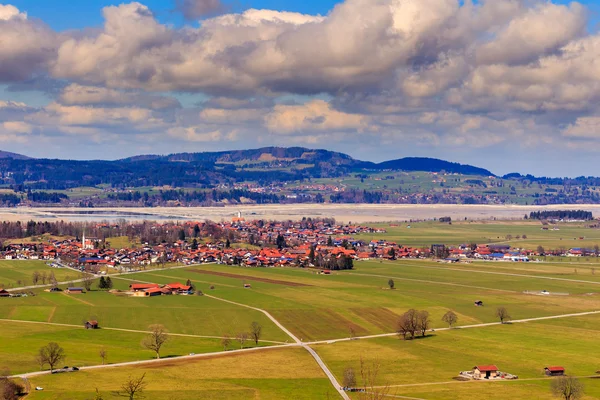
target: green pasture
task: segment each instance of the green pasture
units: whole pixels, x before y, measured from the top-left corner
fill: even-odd
[[[74,270],[63,268],[52,268],[46,265],[45,261],[37,260],[0,260],[0,288],[6,288],[27,286],[32,285],[32,276],[35,271],[49,275],[52,271],[58,281],[65,281],[71,279],[80,279],[80,274]],[[39,284],[43,284],[40,280]]]
[[[32,385],[44,387],[43,391],[33,393],[27,397],[36,400],[81,400],[93,398],[96,387],[105,398],[112,398],[113,391],[118,391],[123,382],[130,376],[137,378],[143,374],[148,385],[144,392],[145,398],[161,400],[179,399],[184,400],[206,399],[215,400],[235,400],[258,399],[264,400],[297,399],[311,400],[316,399],[339,398],[322,371],[305,349],[275,349],[258,353],[236,354],[205,359],[178,361],[167,361],[163,363],[111,369],[84,371],[67,374],[48,375],[30,379]]]
[[[129,275],[128,279],[138,279],[161,283],[190,278],[199,290],[217,297],[265,309],[303,340],[325,340],[335,338],[394,332],[399,316],[409,308],[425,309],[431,313],[434,327],[442,327],[441,316],[450,309],[459,314],[461,324],[496,322],[495,309],[501,306],[507,307],[513,319],[521,319],[587,311],[600,310],[600,294],[591,294],[600,292],[600,280],[588,270],[587,274],[570,274],[552,264],[509,264],[524,268],[535,265],[541,270],[504,270],[498,266],[505,263],[444,264],[412,260],[381,263],[377,261],[357,262],[355,270],[334,272],[331,276],[319,275],[313,271],[289,268],[250,268],[210,265]],[[522,293],[526,291],[537,292],[547,290],[558,295],[546,296]],[[203,273],[200,271],[232,274],[236,277],[227,277]],[[386,284],[391,277],[395,283],[395,290],[390,290]],[[485,307],[474,307],[474,300],[483,300]],[[288,286],[285,282],[300,283],[307,286]],[[243,288],[244,283],[252,284],[250,289]],[[494,272],[507,275],[489,274],[485,272]]]
[[[544,377],[543,368],[550,365],[564,366],[568,374],[578,376],[595,376],[598,369],[598,358],[596,353],[590,350],[595,347],[597,330],[546,321],[467,329],[454,329],[449,331],[431,332],[424,338],[406,341],[395,337],[361,340],[318,345],[314,347],[338,378],[342,379],[344,369],[349,367],[359,371],[361,357],[366,366],[380,365],[376,385],[390,386],[390,393],[429,399],[471,399],[482,393],[490,393],[488,398],[501,399],[549,398],[549,380],[532,381]],[[502,371],[518,375],[521,382],[457,382],[452,379],[461,371],[470,370],[474,365],[495,364]],[[592,380],[585,380],[590,398],[595,398],[600,392],[600,385]],[[598,327],[600,316],[581,317]],[[450,394],[454,390],[459,390],[458,394]]]
[[[548,250],[555,250],[582,247],[593,249],[595,245],[600,245],[600,229],[588,228],[586,223],[561,223],[556,225],[559,230],[551,230],[554,225],[550,225],[550,230],[542,230],[542,225],[540,221],[490,221],[486,222],[454,221],[450,224],[432,221],[415,223],[404,222],[395,227],[388,224],[372,224],[386,230],[387,233],[354,235],[355,238],[367,241],[376,240],[385,240],[411,247],[429,247],[433,244],[457,245],[464,244],[509,244],[514,248],[522,248],[536,250],[539,245]]]
[[[0,337],[3,344],[0,348],[0,369],[7,369],[15,374],[39,370],[40,366],[36,363],[35,358],[39,349],[51,342],[55,342],[64,348],[67,357],[59,368],[64,365],[73,366],[81,366],[101,364],[102,360],[99,354],[100,349],[104,349],[107,353],[106,363],[114,363],[138,360],[145,360],[154,358],[154,353],[144,348],[141,343],[146,333],[127,332],[103,329],[91,330],[85,330],[82,323],[79,327],[70,327],[32,323],[0,321]],[[220,339],[199,338],[171,336],[161,351],[161,357],[165,357],[186,355],[190,353],[200,353],[222,351]],[[239,344],[234,341],[231,348],[239,348]],[[254,343],[247,343],[246,347],[251,347]],[[50,368],[46,364],[45,369]]]

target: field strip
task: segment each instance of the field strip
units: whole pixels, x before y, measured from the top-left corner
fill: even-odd
[[[11,319],[0,319],[0,322],[8,322],[21,323],[38,324],[54,326],[83,328],[83,325],[80,325],[57,323],[38,321],[19,320]],[[199,335],[176,333],[167,332],[167,335],[171,336],[182,337],[186,337],[204,339],[222,339],[225,337],[219,336],[215,336]],[[127,329],[121,328],[101,327],[100,329],[104,330],[119,331],[133,333],[142,333],[146,334],[151,333],[150,331]],[[262,340],[261,338],[260,342],[278,344],[278,345],[287,344],[284,342],[278,341]]]
[[[148,275],[172,279],[182,280],[182,278],[181,277],[177,277],[153,273],[148,273]],[[198,280],[194,280],[194,284],[195,283],[215,284],[213,282]],[[220,283],[217,285],[222,286],[234,288],[237,288],[237,286],[226,284]]]
[[[52,310],[49,315],[47,319],[47,323],[50,323],[52,319],[53,318],[57,308],[57,306],[56,306],[52,308]]]
[[[262,309],[224,299],[209,295],[204,295],[211,298],[233,304],[251,309],[262,312],[265,315],[282,330],[295,341],[296,344],[301,346],[308,351],[329,379],[336,390],[344,400],[350,400],[350,397],[342,390],[340,385],[335,377],[321,358],[309,345],[301,341],[267,311]]]
[[[96,305],[92,303],[86,301],[76,297],[78,295],[69,295],[63,291],[61,294],[69,298],[77,301],[90,306],[95,307]]]
[[[110,364],[87,366],[79,367],[79,370],[90,370],[128,366],[134,366],[157,363],[167,363],[175,361],[192,360],[220,356],[244,353],[277,349],[291,347],[298,347],[301,345],[294,343],[293,343],[267,347],[259,347],[242,349],[216,352],[181,356],[165,358],[126,362]],[[42,375],[51,374],[51,371],[47,370],[14,375],[10,378],[22,378],[24,379]]]
[[[442,267],[426,266],[420,266],[412,264],[408,267],[440,270],[451,271],[465,272],[487,274],[508,276],[524,278],[523,277],[538,279],[542,279],[560,281],[570,282],[577,283],[583,283],[596,285],[600,285],[600,282],[596,281],[580,280],[564,278],[549,277],[545,276],[541,276],[522,274],[510,273],[506,273],[491,271],[485,271],[468,269],[446,268]]]
[[[484,327],[502,325],[507,325],[519,323],[533,322],[543,320],[549,320],[563,318],[575,317],[600,314],[600,311],[591,311],[587,312],[575,313],[532,318],[516,320],[511,321],[508,323],[495,322],[478,324],[458,326],[451,328],[439,328],[435,329],[436,332],[441,331],[447,331],[461,329],[467,329]],[[317,344],[332,344],[338,342],[348,341],[362,339],[368,339],[386,337],[397,336],[397,333],[389,333],[354,337],[352,338],[344,338],[307,342],[308,345]]]
[[[352,272],[347,274],[349,275],[366,276],[386,278],[391,278],[400,280],[418,282],[423,283],[444,285],[471,288],[487,290],[494,291],[499,291],[509,293],[521,293],[521,292],[503,289],[491,288],[470,285],[466,285],[448,282],[426,280],[409,278],[405,278],[394,276],[379,275],[375,274],[353,273]]]
[[[402,384],[382,386],[374,386],[374,388],[395,388],[408,387],[431,386],[437,385],[460,384],[491,383],[502,382],[513,382],[534,381],[553,380],[553,377],[545,376],[547,377],[517,379],[515,380],[500,379],[490,380],[478,380],[458,381],[456,380],[440,382],[428,382],[422,383]],[[574,378],[583,379],[597,379],[600,375],[590,375],[586,376],[577,376]]]

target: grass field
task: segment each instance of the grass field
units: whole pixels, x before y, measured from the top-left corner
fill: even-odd
[[[49,268],[44,261],[38,260],[0,260],[0,288],[6,288],[27,286],[32,285],[32,276],[34,271],[45,272],[48,276],[52,271],[58,281],[65,281],[71,279],[75,279],[79,278],[79,274],[75,271],[63,268]]]
[[[115,330],[109,328],[145,331],[150,324],[163,323],[170,332],[191,336],[176,336],[163,348],[166,356],[220,351],[220,339],[198,337],[232,335],[248,330],[252,320],[262,324],[264,341],[290,342],[290,338],[261,312],[241,305],[263,309],[304,342],[322,341],[312,346],[341,383],[344,369],[351,366],[358,372],[361,357],[368,363],[380,363],[377,385],[391,385],[390,394],[428,400],[513,399],[550,399],[549,380],[541,374],[546,365],[563,365],[568,373],[582,377],[593,375],[600,367],[595,348],[600,329],[600,314],[521,322],[516,320],[600,311],[600,275],[591,261],[519,263],[484,262],[445,264],[421,260],[379,261],[356,262],[353,271],[335,271],[327,277],[311,270],[288,268],[246,268],[212,264],[173,269],[160,269],[113,277],[114,287],[124,289],[132,282],[166,283],[190,279],[206,296],[165,296],[150,298],[132,298],[96,291],[79,296],[41,292],[35,297],[0,299],[0,340],[9,344],[0,348],[0,368],[7,366],[17,372],[36,371],[34,356],[39,347],[52,340],[64,346],[68,357],[64,365],[92,365],[100,363],[99,348],[107,349],[110,363],[150,359],[153,355],[139,344],[146,333]],[[169,360],[163,365],[113,368],[31,378],[31,384],[45,387],[45,391],[29,396],[35,399],[91,399],[96,384],[102,393],[111,394],[128,374],[148,373],[148,398],[165,399],[284,399],[321,399],[339,397],[309,354],[302,348],[281,349],[261,349],[254,353],[234,353],[210,359]],[[401,341],[396,335],[326,343],[335,339],[394,333],[400,315],[410,308],[429,311],[434,332],[419,340]],[[520,375],[516,382],[459,382],[452,379],[462,370],[468,370],[477,364],[497,364],[502,371]],[[504,305],[516,323],[447,330],[441,316],[450,309],[458,315],[458,326],[497,322],[495,309]],[[587,399],[600,398],[600,380],[584,378]],[[465,236],[490,232],[486,224],[479,225],[476,232],[468,231],[469,224],[453,224],[446,227],[465,229]],[[105,329],[86,331],[80,324],[87,319],[97,319]],[[436,240],[438,233],[428,232],[412,240]],[[474,307],[474,300],[484,301],[484,307]],[[395,281],[394,291],[387,286],[389,278]],[[534,295],[547,289],[551,295]],[[46,325],[47,322],[76,326]],[[437,228],[423,224],[422,230]],[[517,226],[515,230],[525,230],[528,226]]]
[[[364,240],[374,240],[385,239],[406,246],[427,247],[439,243],[449,245],[455,245],[475,243],[480,244],[509,244],[513,247],[535,250],[538,246],[542,246],[547,250],[567,249],[581,247],[593,249],[595,245],[600,245],[600,229],[588,228],[589,223],[562,223],[556,224],[558,230],[542,230],[542,225],[540,221],[490,221],[484,222],[462,221],[455,221],[451,224],[435,222],[406,222],[397,226],[391,226],[387,224],[374,224],[385,229],[387,233],[362,235],[355,236]],[[508,235],[512,236],[511,240],[506,239]]]

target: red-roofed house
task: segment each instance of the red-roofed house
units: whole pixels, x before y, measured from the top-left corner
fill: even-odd
[[[129,289],[135,292],[142,291],[153,288],[159,288],[159,285],[157,284],[131,284],[129,287]]]
[[[498,371],[498,367],[494,365],[479,365],[481,366],[477,366],[473,367],[473,376],[477,379],[488,379],[497,377]]]
[[[544,368],[545,374],[549,376],[561,376],[565,374],[565,368],[560,366],[550,366]]]

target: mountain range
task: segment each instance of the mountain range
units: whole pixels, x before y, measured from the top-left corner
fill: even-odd
[[[293,181],[306,179],[339,177],[353,172],[394,170],[456,173],[466,175],[495,176],[486,169],[430,158],[405,158],[376,163],[356,159],[346,154],[320,149],[310,149],[299,147],[266,147],[257,149],[213,152],[183,153],[164,155],[142,155],[113,161],[101,160],[63,160],[30,158],[23,155],[7,152],[0,152],[0,168],[5,184],[20,185],[33,189],[65,189],[82,186],[94,186],[102,184],[124,187],[159,186],[207,188],[218,184],[247,181],[263,183]]]

